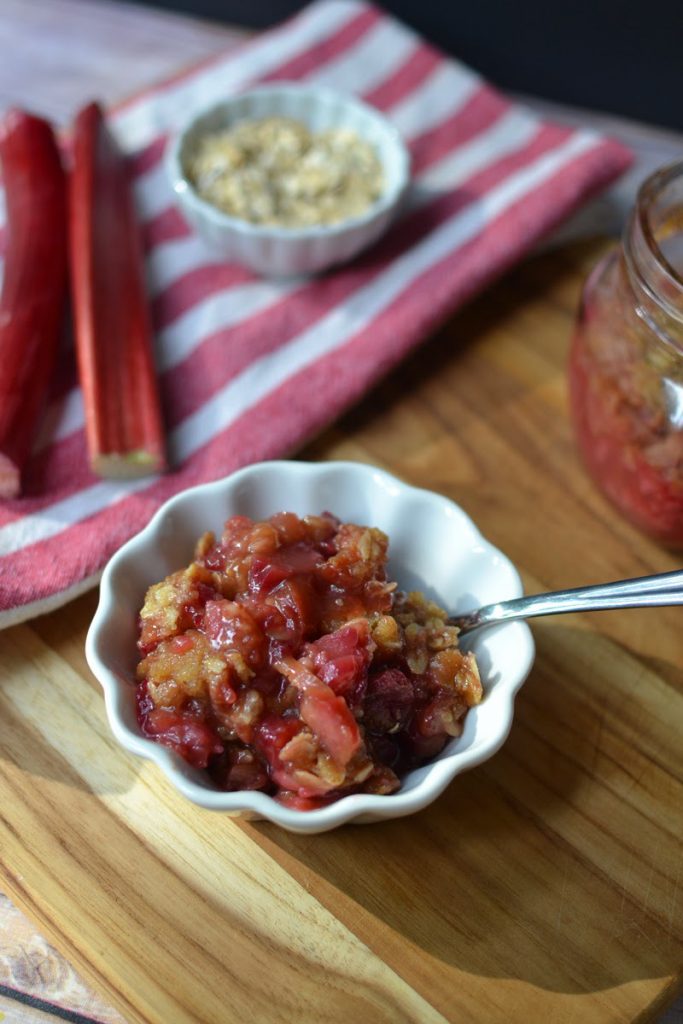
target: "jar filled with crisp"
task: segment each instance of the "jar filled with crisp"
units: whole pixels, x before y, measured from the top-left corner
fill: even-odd
[[[641,187],[620,246],[601,261],[586,282],[571,351],[569,370],[571,410],[579,446],[586,464],[597,484],[626,517],[647,533],[668,545],[683,546],[683,161],[654,173]]]

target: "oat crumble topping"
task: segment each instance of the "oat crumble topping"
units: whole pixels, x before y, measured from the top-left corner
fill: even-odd
[[[202,198],[232,216],[257,224],[294,228],[332,224],[362,215],[380,196],[383,188],[383,169],[373,146],[349,128],[336,128],[314,133],[298,120],[280,117],[240,121],[230,129],[205,135],[188,162],[188,176]]]

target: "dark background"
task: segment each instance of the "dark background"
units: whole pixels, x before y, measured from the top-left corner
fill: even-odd
[[[389,0],[383,6],[447,51],[474,67],[502,88],[683,130],[683,0],[555,0],[468,0],[464,2],[420,2],[416,0]],[[241,26],[260,28],[272,25],[307,5],[289,0],[145,0],[149,4]]]

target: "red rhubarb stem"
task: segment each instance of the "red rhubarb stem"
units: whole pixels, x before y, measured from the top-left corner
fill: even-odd
[[[76,117],[73,136],[73,165],[69,183],[69,220],[72,298],[77,356],[84,404],[86,431],[91,468],[100,475],[110,477],[137,477],[159,472],[165,468],[163,429],[152,351],[152,334],[145,286],[142,250],[126,162],[107,127],[98,104],[88,104]]]
[[[21,477],[47,397],[61,336],[66,288],[67,259],[65,182],[58,149],[51,126],[42,119],[19,110],[10,110],[0,125],[0,159],[4,181],[7,216],[7,244],[0,307],[0,498],[14,498],[20,494]]]

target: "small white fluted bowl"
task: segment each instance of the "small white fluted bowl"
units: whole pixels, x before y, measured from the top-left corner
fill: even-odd
[[[305,812],[284,807],[263,792],[218,792],[204,772],[192,768],[173,751],[142,736],[137,722],[135,696],[136,647],[138,614],[148,587],[191,561],[196,540],[207,529],[220,535],[225,518],[240,513],[258,520],[283,510],[304,514],[331,511],[343,520],[381,527],[389,536],[389,572],[403,589],[421,589],[444,606],[451,614],[522,594],[520,577],[511,562],[481,536],[471,519],[453,502],[438,494],[408,486],[385,472],[363,464],[343,462],[303,463],[282,461],[256,464],[226,478],[184,491],[165,503],[142,532],[125,544],[109,562],[102,576],[99,605],[86,640],[87,663],[104,689],[108,718],[116,738],[129,751],[154,761],[182,794],[199,805],[231,814],[265,818],[290,830],[303,833],[323,832],[347,822],[368,823],[415,813],[434,801],[457,774],[486,760],[503,744],[512,723],[514,697],[533,664],[534,647],[530,629],[522,622],[506,623],[474,635],[469,644],[479,660],[485,695],[481,704],[468,712],[462,736],[451,741],[434,761],[404,775],[400,791],[389,796],[354,794],[321,809]]]
[[[388,120],[375,109],[353,97],[326,89],[283,83],[253,90],[220,102],[198,114],[171,144],[167,160],[168,171],[177,201],[185,217],[210,246],[227,260],[238,262],[267,277],[286,277],[312,274],[349,260],[380,237],[394,218],[409,183],[409,155],[398,133]],[[271,116],[289,117],[299,121],[315,132],[342,127],[351,129],[373,146],[383,167],[384,185],[382,196],[360,216],[330,225],[290,228],[255,224],[229,215],[201,198],[186,175],[186,161],[202,136],[225,129],[242,120],[255,120]]]

